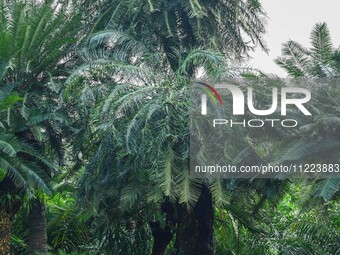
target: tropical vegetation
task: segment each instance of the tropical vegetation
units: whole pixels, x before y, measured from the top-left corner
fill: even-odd
[[[156,0],[64,1],[0,0],[0,255],[57,254],[202,255],[223,254],[302,254],[329,255],[340,254],[340,178],[286,179],[279,178],[259,179],[194,178],[190,173],[190,138],[198,143],[210,139],[208,133],[190,137],[190,128],[197,123],[190,122],[190,90],[194,79],[219,80],[241,78],[265,88],[282,80],[257,70],[239,68],[249,57],[249,52],[257,47],[268,50],[264,40],[266,15],[259,0],[208,1],[200,0],[160,1]],[[328,159],[338,162],[340,139],[338,134],[340,121],[338,101],[340,95],[337,86],[321,89],[312,108],[314,119],[302,119],[303,128],[288,134],[276,129],[265,129],[253,132],[240,128],[235,128],[219,140],[222,148],[230,163],[311,162]],[[275,60],[292,78],[317,80],[326,77],[331,85],[340,73],[340,52],[332,43],[330,33],[325,23],[317,23],[311,34],[311,49],[293,41],[283,43],[282,55]],[[264,102],[271,96],[264,92],[261,97]]]

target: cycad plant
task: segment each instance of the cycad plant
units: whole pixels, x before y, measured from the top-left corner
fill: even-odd
[[[43,155],[31,144],[26,140],[17,135],[11,127],[10,123],[12,108],[15,108],[22,99],[18,94],[12,92],[13,86],[8,86],[0,90],[1,118],[1,129],[0,134],[1,138],[0,175],[0,180],[1,184],[0,191],[0,221],[1,225],[0,236],[0,249],[3,254],[10,254],[10,246],[11,222],[14,216],[24,201],[34,197],[37,191],[42,192],[46,194],[50,194],[50,190],[46,184],[47,176],[43,169],[52,169],[53,167],[51,163],[43,157]]]
[[[9,109],[6,117],[8,126],[18,140],[27,142],[34,147],[42,159],[59,163],[57,159],[61,157],[61,133],[65,118],[60,112],[58,105],[58,85],[65,75],[74,56],[73,52],[76,41],[76,37],[81,39],[80,19],[76,11],[68,2],[62,3],[51,1],[47,2],[23,1],[0,1],[0,87],[5,88],[11,86],[21,99],[17,104]],[[42,251],[46,250],[46,223],[44,217],[44,201],[32,200],[30,245],[31,252]],[[39,164],[40,168],[46,178],[51,176],[51,167]],[[17,191],[11,189],[11,184],[5,185],[6,177],[1,183],[9,188],[8,192],[13,191],[15,195]],[[36,161],[29,154],[25,154],[26,161]],[[36,194],[31,194],[30,198],[43,198],[36,195],[40,193],[38,189]]]

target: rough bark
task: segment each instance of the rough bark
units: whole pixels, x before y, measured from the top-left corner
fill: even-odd
[[[173,234],[171,230],[167,225],[163,228],[161,227],[159,222],[150,222],[149,224],[151,228],[154,239],[154,242],[152,251],[152,255],[165,255],[166,249],[166,248],[172,239],[173,238]]]
[[[40,201],[39,199],[35,199],[32,203],[32,206],[29,213],[29,250],[30,254],[42,253],[47,253],[47,224],[45,212],[45,207],[44,202]]]
[[[176,235],[175,248],[176,250],[175,255],[214,255],[214,231],[213,227],[214,221],[214,215],[212,199],[211,194],[209,190],[206,186],[202,186],[201,194],[195,206],[190,211],[184,206],[180,205],[177,210],[178,218]]]
[[[13,199],[8,200],[7,198],[9,194],[18,194],[22,191],[16,188],[14,184],[10,178],[6,177],[0,183],[0,195],[1,193],[0,199],[1,203],[0,210],[0,255],[7,255],[11,254],[10,252],[11,230],[12,222],[13,218],[20,208],[21,206],[21,200],[11,198]]]
[[[10,214],[5,211],[7,210],[1,209],[0,210],[0,255],[10,255],[10,247],[11,229],[11,225]]]
[[[165,199],[162,204],[161,208],[161,212],[165,214],[166,218],[165,221],[165,225],[164,227],[160,226],[160,222],[149,222],[149,224],[151,228],[154,241],[152,252],[152,255],[165,255],[166,253],[166,249],[173,237],[173,230],[175,227],[175,211],[173,206],[171,202],[167,199]]]

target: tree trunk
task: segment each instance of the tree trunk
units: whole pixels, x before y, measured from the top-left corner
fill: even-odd
[[[201,190],[201,194],[195,206],[189,212],[186,207],[179,205],[177,213],[178,213],[178,217],[175,246],[175,255],[214,255],[214,230],[213,226],[214,222],[214,213],[212,199],[211,194],[208,188],[203,185]]]
[[[154,238],[154,242],[152,250],[152,255],[165,255],[166,253],[166,249],[173,237],[173,234],[170,228],[167,226],[164,228],[161,227],[159,222],[149,222],[152,232]]]
[[[173,237],[173,229],[175,229],[175,212],[173,204],[172,204],[168,198],[165,198],[161,206],[161,213],[165,213],[166,219],[164,228],[160,226],[160,222],[149,222],[154,240],[152,252],[152,255],[165,255],[166,253],[166,249]]]
[[[11,225],[10,214],[7,213],[6,210],[2,209],[0,209],[0,255],[10,255],[10,247],[11,229]]]
[[[45,206],[44,202],[43,202],[38,199],[36,199],[32,201],[32,206],[29,213],[29,250],[30,254],[43,253],[47,253],[47,224],[45,212]]]

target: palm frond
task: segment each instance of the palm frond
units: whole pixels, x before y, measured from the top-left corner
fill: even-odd
[[[326,202],[331,200],[334,196],[334,195],[340,191],[340,179],[338,178],[329,178],[327,179],[322,179],[317,182],[315,187],[314,188],[312,196],[316,198],[321,198]]]

